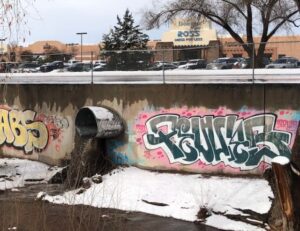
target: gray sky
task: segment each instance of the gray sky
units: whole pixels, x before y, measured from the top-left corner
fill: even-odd
[[[139,24],[142,16],[141,11],[152,6],[152,0],[68,0],[37,0],[35,3],[35,8],[29,15],[29,21],[28,25],[31,35],[26,37],[26,44],[41,40],[56,40],[67,43],[72,43],[79,42],[80,39],[76,32],[87,32],[88,34],[83,37],[84,43],[91,44],[100,42],[104,33],[108,33],[110,28],[112,28],[117,22],[116,16],[119,15],[121,18],[124,14],[127,7],[132,13],[136,23]],[[150,39],[160,39],[162,34],[166,27],[159,30],[143,31],[150,36]]]
[[[31,35],[25,35],[26,39],[24,45],[32,43],[36,41],[45,40],[57,40],[66,43],[76,43],[80,42],[80,38],[75,32],[87,32],[88,34],[83,37],[83,44],[92,44],[99,43],[102,39],[103,34],[108,33],[110,28],[116,25],[117,20],[116,18],[118,14],[121,18],[123,16],[127,8],[131,11],[135,20],[136,24],[140,24],[143,9],[144,10],[152,7],[153,0],[35,0],[35,9],[29,8],[28,21],[28,29]],[[150,36],[150,39],[160,39],[163,32],[167,30],[167,26],[164,26],[159,29],[143,32]],[[299,29],[293,29],[293,34],[299,34]],[[19,39],[19,44],[22,45],[21,39]],[[154,0],[157,1],[168,1],[166,0]],[[282,34],[286,34],[285,30]]]

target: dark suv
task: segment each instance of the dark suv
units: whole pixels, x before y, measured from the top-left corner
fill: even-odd
[[[92,63],[85,63],[77,62],[79,63],[75,63],[67,68],[67,71],[74,72],[85,72],[90,71],[92,67]]]
[[[60,69],[64,68],[64,63],[61,61],[54,61],[48,64],[44,65],[43,64],[40,68],[40,71],[43,72],[48,72],[52,71],[56,69]]]

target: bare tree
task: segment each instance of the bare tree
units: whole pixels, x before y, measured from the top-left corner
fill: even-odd
[[[17,42],[20,40],[25,41],[26,36],[30,34],[30,30],[27,26],[27,21],[30,8],[30,10],[34,9],[34,4],[35,0],[0,0],[0,33],[1,39],[8,39],[8,41],[12,41]]]
[[[162,24],[170,21],[179,16],[183,16],[191,18],[205,18],[225,29],[238,44],[240,44],[247,53],[249,57],[254,58],[256,67],[262,66],[266,44],[277,31],[285,26],[298,26],[296,23],[299,18],[298,9],[294,1],[284,0],[169,0],[166,4],[158,5],[154,8],[145,12],[144,15],[144,23],[147,29],[158,27]],[[260,36],[260,43],[254,50],[254,35],[256,34]]]

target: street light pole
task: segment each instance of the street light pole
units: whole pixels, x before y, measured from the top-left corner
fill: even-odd
[[[83,39],[83,35],[86,35],[88,33],[86,32],[79,32],[75,34],[80,35],[81,39],[81,63],[83,61],[82,56],[82,47]]]

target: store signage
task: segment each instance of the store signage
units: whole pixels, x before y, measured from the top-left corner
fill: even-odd
[[[200,35],[200,31],[178,31],[177,34],[178,37],[199,37]]]
[[[177,34],[177,38],[175,40],[176,42],[191,41],[202,41],[202,38],[200,38],[200,31],[198,30],[188,30],[184,31],[178,31]]]

